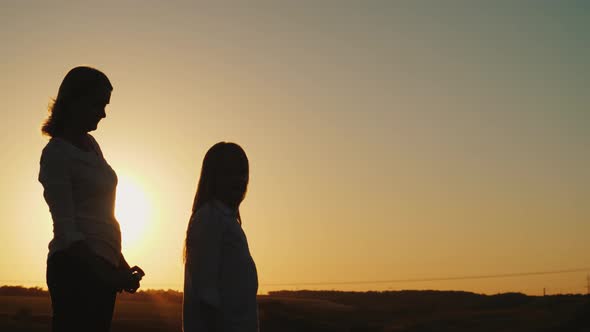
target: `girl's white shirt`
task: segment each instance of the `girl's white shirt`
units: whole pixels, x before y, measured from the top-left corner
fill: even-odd
[[[183,332],[204,331],[204,317],[201,317],[201,305],[205,304],[216,308],[220,314],[218,325],[222,325],[222,331],[228,331],[253,332],[258,331],[258,314],[256,297],[258,286],[256,267],[250,253],[246,237],[237,219],[237,212],[220,201],[214,200],[203,205],[192,217],[191,227],[187,231],[187,256],[185,266],[184,297],[183,304]]]

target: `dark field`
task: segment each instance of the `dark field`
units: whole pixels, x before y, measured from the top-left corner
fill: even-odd
[[[590,297],[580,295],[558,295],[542,297],[533,297],[515,293],[487,296],[462,292],[414,291],[357,293],[353,292],[313,291],[288,292],[284,291],[259,297],[261,332],[296,331],[504,331],[590,331]],[[147,291],[132,295],[125,294],[118,297],[112,332],[159,331],[181,331],[181,312],[182,294],[174,291]],[[21,331],[49,331],[50,319],[50,300],[44,291],[2,287],[0,291],[0,332]]]

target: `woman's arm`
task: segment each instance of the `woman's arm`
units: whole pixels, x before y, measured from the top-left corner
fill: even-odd
[[[125,258],[123,254],[121,252],[120,257],[119,269],[129,271],[131,268]]]
[[[121,252],[120,257],[120,261],[118,269],[123,272],[127,274],[131,274],[136,282],[129,287],[123,288],[119,288],[120,291],[124,290],[130,293],[135,293],[140,286],[140,282],[143,276],[143,270],[135,265],[132,269],[128,263],[125,258]]]
[[[71,177],[70,164],[65,152],[54,146],[52,147],[48,146],[43,152],[40,163],[40,167],[39,180],[42,184],[44,189],[43,195],[49,207],[53,221],[54,237],[58,241],[66,248],[76,242],[84,240],[85,236],[77,229],[75,222],[75,210],[72,192],[72,181]]]

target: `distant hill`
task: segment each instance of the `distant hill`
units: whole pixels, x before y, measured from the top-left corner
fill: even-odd
[[[493,295],[484,295],[458,291],[398,291],[376,292],[304,291],[276,291],[259,297],[259,308],[261,332],[296,332],[376,331],[385,332],[402,331],[407,332],[484,331],[545,332],[590,331],[590,297],[582,295],[529,296],[518,293],[508,293]],[[182,293],[174,290],[147,290],[132,294],[122,293],[118,298],[112,332],[155,331],[180,331],[181,317]],[[0,331],[46,331],[50,320],[49,293],[41,288],[28,288],[17,286],[2,286],[0,290]]]
[[[345,327],[350,331],[516,331],[590,331],[590,297],[582,295],[529,296],[519,293],[508,293],[493,295],[484,295],[458,291],[397,291],[373,292],[310,291],[284,291],[270,292],[266,298],[269,302],[260,301],[261,311],[268,311],[273,316],[300,317],[293,324],[300,323],[302,328],[320,331],[341,331]],[[342,306],[346,308],[327,305],[323,307],[316,305],[313,311],[305,310],[311,307],[288,301],[297,300],[311,301],[311,299]],[[313,322],[311,327],[307,322]]]

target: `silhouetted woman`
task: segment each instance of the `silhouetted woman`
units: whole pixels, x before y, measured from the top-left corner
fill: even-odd
[[[203,161],[200,178],[187,231],[185,247],[185,270],[183,316],[183,332],[211,331],[238,332],[253,332],[258,330],[258,321],[256,296],[258,287],[257,271],[250,253],[246,237],[242,229],[239,208],[246,194],[249,177],[249,166],[247,157],[243,149],[238,144],[221,142],[210,148]]]
[[[111,322],[117,290],[135,292],[138,288],[142,273],[138,267],[130,268],[121,252],[121,236],[119,224],[114,215],[117,175],[105,160],[98,144],[88,132],[95,130],[100,120],[106,117],[105,108],[110,100],[112,86],[105,74],[93,68],[77,66],[68,72],[60,86],[58,94],[49,110],[50,114],[41,131],[51,138],[43,150],[40,163],[39,180],[44,188],[44,197],[49,207],[53,221],[53,238],[50,243],[47,264],[47,282],[51,298],[53,314],[52,327],[53,332],[72,331],[109,331]]]

